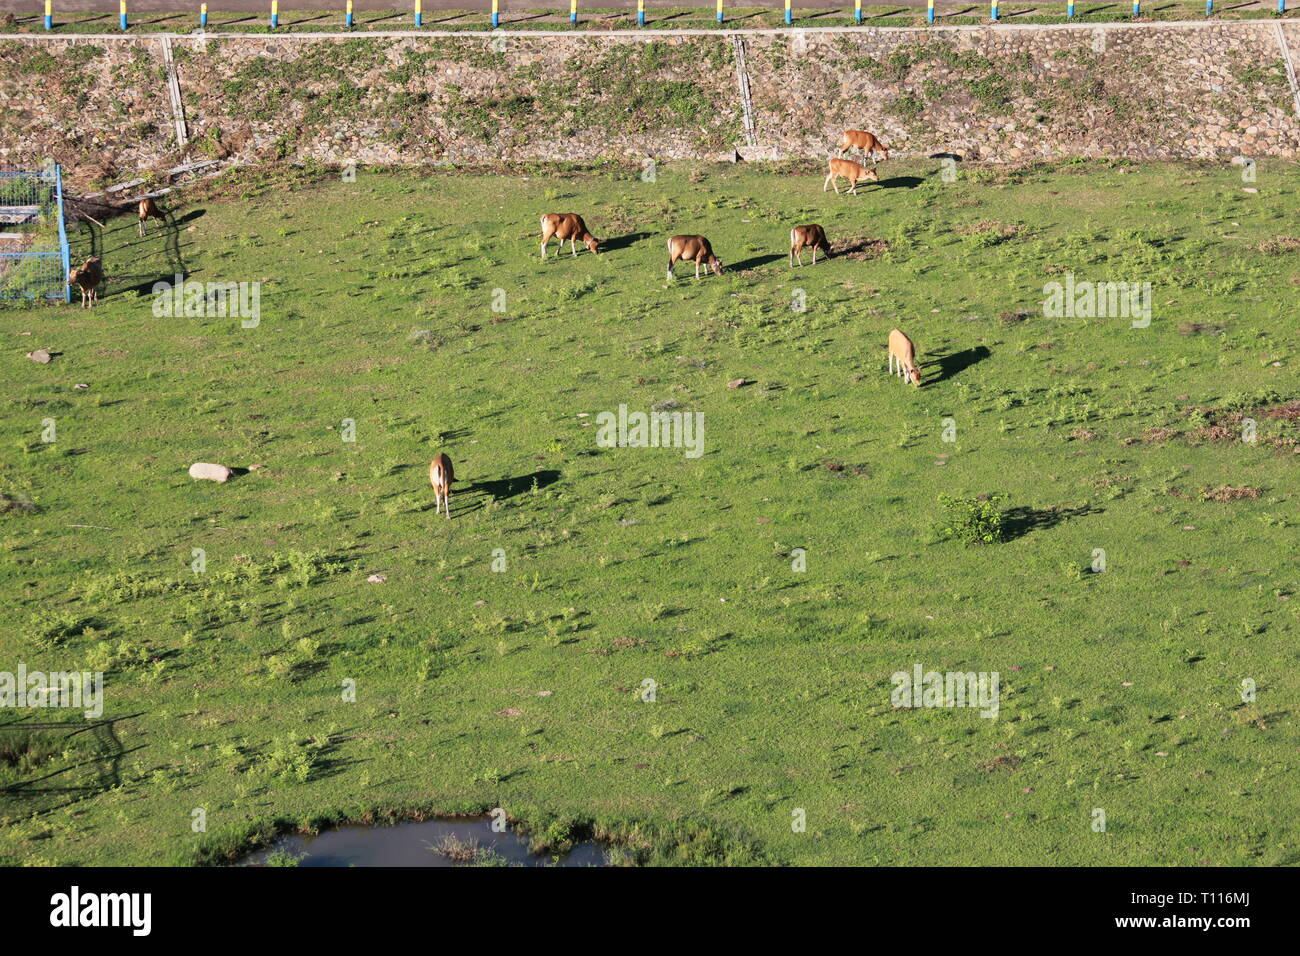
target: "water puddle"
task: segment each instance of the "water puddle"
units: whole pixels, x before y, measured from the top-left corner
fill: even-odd
[[[240,862],[244,866],[295,865],[306,867],[434,867],[463,866],[608,866],[604,850],[595,842],[578,843],[562,858],[530,853],[526,839],[511,831],[493,832],[490,817],[477,818],[439,818],[427,821],[375,826],[349,825],[313,836],[290,835],[279,838],[272,846],[256,852]]]

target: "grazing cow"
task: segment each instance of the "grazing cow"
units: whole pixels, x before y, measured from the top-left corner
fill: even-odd
[[[705,237],[698,235],[679,235],[668,239],[669,260],[667,274],[668,279],[675,278],[674,267],[677,260],[695,261],[695,279],[700,279],[700,267],[703,263],[717,275],[721,275],[723,271],[723,262],[714,255],[709,242]]]
[[[915,352],[913,342],[900,330],[896,328],[890,331],[888,338],[889,366],[890,374],[894,374],[896,366],[898,375],[918,387],[921,385],[921,368],[915,364]]]
[[[449,495],[452,483],[455,479],[451,461],[446,454],[441,452],[432,460],[429,471],[430,481],[435,493],[435,514],[439,513],[440,505],[445,507],[447,519],[450,519]]]
[[[874,169],[868,169],[854,161],[832,158],[829,161],[829,171],[824,183],[824,192],[829,186],[834,185],[835,191],[839,195],[837,177],[843,176],[849,183],[850,187],[848,192],[855,195],[857,183],[861,181],[878,181],[878,175]]]
[[[886,161],[889,157],[888,149],[874,134],[863,130],[844,130],[838,148],[841,157],[851,148],[855,147],[861,150],[865,156],[874,160],[874,154],[878,152],[882,153]]]
[[[822,250],[826,256],[830,256],[831,247],[824,232],[823,227],[817,224],[793,227],[790,234],[790,264],[794,267],[796,259],[802,267],[801,250],[806,247],[812,247],[812,263],[816,265],[816,257],[818,249]]]
[[[145,197],[138,202],[138,230],[140,236],[144,236],[147,218],[155,218],[166,223],[166,218],[164,213],[151,197]]]
[[[99,257],[91,257],[86,260],[82,266],[70,270],[67,283],[70,287],[74,285],[81,291],[83,308],[93,307],[98,298],[98,288],[103,280],[102,264]]]
[[[563,214],[549,213],[542,216],[540,221],[542,233],[541,252],[544,261],[549,241],[553,236],[558,237],[561,253],[564,241],[570,241],[572,253],[576,257],[576,241],[581,241],[594,254],[599,253],[599,243],[588,230],[581,216],[573,213]]]

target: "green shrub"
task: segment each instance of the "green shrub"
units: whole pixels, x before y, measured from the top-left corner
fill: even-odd
[[[987,544],[1004,540],[1004,514],[997,503],[1008,497],[1004,494],[983,495],[975,498],[963,498],[942,494],[937,497],[945,512],[940,531],[942,538],[959,540],[967,544]]]

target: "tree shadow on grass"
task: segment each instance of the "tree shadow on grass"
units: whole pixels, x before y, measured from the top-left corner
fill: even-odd
[[[1086,505],[1071,508],[1055,506],[1042,509],[1027,507],[1020,507],[1009,509],[1004,513],[1002,525],[1004,540],[1010,541],[1023,536],[1033,531],[1051,528],[1074,518],[1103,513],[1104,509]]]

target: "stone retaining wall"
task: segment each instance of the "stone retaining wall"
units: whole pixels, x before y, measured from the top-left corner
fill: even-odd
[[[1149,159],[1300,156],[1300,110],[1280,39],[1300,63],[1300,22],[747,31],[742,36],[756,142],[746,139],[733,33],[575,34],[544,33],[169,37],[190,141],[183,147],[177,142],[161,36],[19,37],[0,40],[0,162],[30,164],[51,156],[64,163],[74,187],[119,180],[196,159],[289,160],[391,164],[569,161],[716,158],[737,149],[744,158],[823,158],[846,126],[873,129],[897,154],[947,152],[987,161],[1109,156]]]

